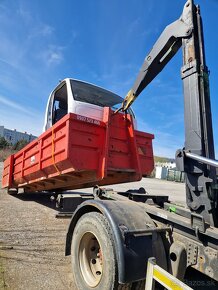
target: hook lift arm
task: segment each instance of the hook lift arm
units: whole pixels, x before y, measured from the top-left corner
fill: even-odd
[[[217,185],[216,170],[217,162],[209,162],[207,161],[215,158],[212,125],[210,98],[209,90],[208,69],[205,63],[205,56],[203,35],[202,22],[199,7],[194,5],[193,0],[188,0],[185,5],[181,17],[171,24],[166,27],[155,44],[150,52],[146,57],[133,86],[124,100],[122,106],[119,110],[126,111],[139,95],[146,87],[162,70],[165,66],[173,57],[181,46],[183,51],[183,65],[181,71],[181,77],[183,81],[184,98],[185,132],[185,148],[177,151],[176,156],[177,167],[186,173],[186,198],[187,204],[194,214],[200,215],[211,226],[218,226]]]

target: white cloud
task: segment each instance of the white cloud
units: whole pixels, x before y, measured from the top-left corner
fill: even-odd
[[[30,110],[27,109],[17,103],[13,101],[12,101],[6,97],[0,95],[0,103],[1,103],[7,106],[20,111],[29,115],[31,114],[32,115],[31,111],[30,113]]]
[[[38,23],[34,25],[33,26],[28,37],[32,42],[33,40],[31,39],[35,38],[48,37],[52,36],[55,30],[53,27],[47,24],[43,23]]]
[[[0,123],[7,128],[15,128],[20,131],[26,131],[35,135],[39,135],[42,131],[44,115],[44,104],[54,82],[51,78],[55,78],[54,74],[47,77],[42,77],[50,70],[49,66],[60,63],[63,59],[63,47],[59,46],[54,33],[54,28],[47,23],[43,22],[39,15],[32,10],[28,10],[28,5],[22,5],[22,1],[11,1],[14,3],[3,6],[0,2],[0,24],[2,29],[0,31],[1,44],[0,49],[0,69],[1,73],[0,84]]]
[[[54,28],[49,25],[45,24],[43,26],[42,24],[41,30],[41,34],[44,36],[50,35],[54,32]]]
[[[42,66],[43,64],[36,61],[37,56],[42,56],[45,66],[53,64],[59,64],[63,60],[62,47],[59,45],[54,33],[55,29],[50,25],[42,21],[39,15],[35,14],[22,4],[20,1],[16,6],[16,14],[13,10],[5,9],[0,17],[0,24],[3,28],[0,32],[1,43],[0,52],[1,60],[10,65],[25,73],[29,67],[33,70],[33,63]],[[48,47],[47,51],[44,47]]]
[[[28,115],[24,113],[17,110],[5,110],[4,108],[0,107],[0,114],[1,118],[0,121],[0,125],[2,125],[6,128],[11,129],[15,129],[22,132],[27,132],[32,134],[36,136],[38,136],[42,133],[43,121],[43,115],[41,114],[35,115],[34,113],[31,117],[31,114]]]
[[[21,1],[19,4],[19,6],[16,12],[18,16],[22,18],[24,22],[28,23],[32,22],[33,18],[31,13],[25,8],[21,5]]]
[[[0,125],[2,125],[10,129],[16,129],[19,131],[25,132],[26,131],[33,134],[33,135],[37,135],[41,134],[42,130],[42,126],[44,117],[43,114],[40,113],[36,111],[32,108],[28,108],[28,106],[21,106],[19,103],[15,102],[4,96],[0,95],[0,117],[1,115],[0,121]]]
[[[63,60],[63,56],[61,52],[59,51],[50,51],[48,55],[49,56],[48,59],[48,63],[50,64],[54,64],[52,63],[58,64]]]
[[[39,56],[47,66],[56,65],[60,64],[64,59],[63,54],[63,47],[54,45],[50,45],[46,50],[42,51],[42,52]]]

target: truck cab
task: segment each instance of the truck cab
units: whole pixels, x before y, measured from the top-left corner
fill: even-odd
[[[89,83],[73,79],[67,78],[62,81],[59,84],[52,92],[49,97],[46,109],[45,120],[43,129],[43,133],[58,121],[64,116],[69,113],[73,113],[91,118],[102,121],[103,117],[103,107],[109,107],[115,110],[120,106],[123,101],[121,97],[107,90]],[[127,111],[133,117],[135,128],[136,124],[135,116],[131,108]]]

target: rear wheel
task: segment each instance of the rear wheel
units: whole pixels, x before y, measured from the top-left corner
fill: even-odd
[[[114,248],[113,238],[110,226],[106,218],[102,214],[95,212],[84,214],[78,221],[74,231],[71,248],[72,260],[72,264],[75,283],[80,290],[107,290],[118,289],[116,290],[133,289],[138,290],[143,289],[143,283],[139,282],[123,285],[119,285],[118,280],[118,276],[117,265]]]

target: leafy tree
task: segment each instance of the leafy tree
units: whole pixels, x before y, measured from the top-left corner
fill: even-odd
[[[157,162],[163,163],[168,162],[174,162],[175,160],[175,159],[164,157],[154,156],[154,161]]]
[[[0,137],[0,149],[10,148],[8,147],[10,147],[10,143],[3,137]]]
[[[29,142],[26,140],[22,139],[18,141],[13,145],[13,150],[19,151],[20,150],[26,146]]]

